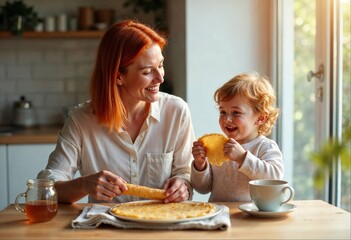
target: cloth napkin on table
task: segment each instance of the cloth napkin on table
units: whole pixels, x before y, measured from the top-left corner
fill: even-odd
[[[123,220],[109,214],[109,207],[103,205],[96,204],[84,207],[83,211],[78,217],[73,220],[71,224],[73,228],[82,228],[80,229],[97,228],[102,224],[106,224],[111,225],[117,228],[130,229],[144,229],[173,230],[192,229],[215,230],[226,230],[231,224],[230,219],[229,208],[224,205],[220,205],[222,211],[217,215],[213,217],[208,219],[198,220],[193,221],[193,220],[183,222],[175,223],[165,223],[160,224],[150,223],[143,223]]]

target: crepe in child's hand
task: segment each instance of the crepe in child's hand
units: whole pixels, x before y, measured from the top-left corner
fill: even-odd
[[[210,163],[217,166],[222,166],[223,163],[229,160],[228,158],[224,156],[224,144],[227,142],[228,138],[221,134],[213,133],[211,134],[206,134],[199,138],[198,141],[201,141],[206,149],[207,153],[207,157]]]

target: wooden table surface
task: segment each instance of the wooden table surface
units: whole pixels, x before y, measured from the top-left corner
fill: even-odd
[[[86,204],[74,204],[70,205],[60,204],[57,216],[52,221],[41,223],[29,223],[24,215],[16,211],[13,204],[0,212],[0,239],[107,239],[212,239],[350,239],[350,213],[320,200],[308,200],[306,201],[293,201],[298,207],[298,209],[281,218],[255,218],[239,210],[238,207],[241,203],[236,202],[232,203],[216,203],[227,205],[230,209],[231,222],[232,226],[227,231],[183,230],[168,231],[162,230],[127,230],[119,229],[106,225],[101,226],[96,229],[73,229],[70,222],[79,215],[82,209]]]
[[[51,143],[56,143],[58,138],[58,132],[61,130],[62,126],[58,126],[54,125],[55,126],[40,126],[29,128],[19,128],[14,131],[15,132],[5,133],[1,133],[0,136],[0,144],[29,144],[44,143],[42,144]]]

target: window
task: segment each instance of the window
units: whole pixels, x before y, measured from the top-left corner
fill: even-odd
[[[339,137],[345,128],[350,125],[350,104],[351,100],[350,77],[350,1],[342,0],[285,0],[277,2],[278,18],[277,43],[278,47],[277,62],[278,68],[277,73],[278,97],[280,105],[283,110],[279,124],[278,142],[282,147],[286,164],[286,179],[292,182],[295,189],[295,199],[323,199],[350,212],[350,170],[341,169],[337,166],[322,189],[317,189],[314,175],[317,166],[311,161],[311,153],[320,147],[330,137]],[[290,101],[293,110],[285,110]],[[292,125],[294,126],[293,131],[287,128]],[[324,76],[318,75],[319,69]],[[307,76],[309,72],[311,77],[308,81]],[[289,151],[289,146],[293,147]]]

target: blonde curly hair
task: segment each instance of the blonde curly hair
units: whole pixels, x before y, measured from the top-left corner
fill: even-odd
[[[279,109],[275,106],[276,102],[275,92],[272,86],[268,80],[256,73],[255,74],[243,73],[236,76],[227,82],[214,92],[214,98],[215,102],[219,105],[220,101],[229,101],[234,97],[238,95],[242,96],[247,98],[253,110],[256,115],[263,115],[266,117],[266,121],[261,125],[259,127],[258,134],[263,135],[269,135],[278,117],[279,113]]]

